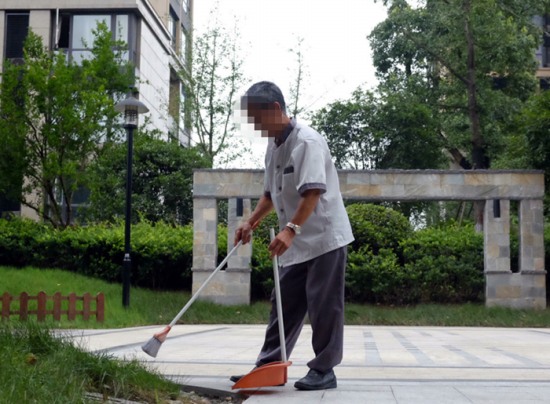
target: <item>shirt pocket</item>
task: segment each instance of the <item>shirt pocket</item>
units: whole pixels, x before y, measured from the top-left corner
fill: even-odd
[[[282,183],[282,189],[279,190],[285,194],[294,193],[296,192],[296,188],[294,174],[294,167],[292,166],[288,166],[283,169]]]

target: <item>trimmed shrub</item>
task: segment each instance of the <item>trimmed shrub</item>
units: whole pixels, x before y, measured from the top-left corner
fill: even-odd
[[[27,220],[15,219],[10,221],[0,220],[0,264],[22,267],[27,265],[46,268],[58,268],[76,272],[110,281],[120,281],[122,264],[124,255],[124,223],[113,225],[101,224],[82,227],[72,227],[61,230]],[[193,239],[191,226],[174,226],[161,222],[154,224],[147,222],[141,222],[132,226],[131,253],[133,267],[132,276],[132,283],[139,286],[164,289],[175,289],[190,288],[191,282],[192,247]]]
[[[270,297],[274,285],[273,280],[273,270],[272,261],[269,255],[268,247],[270,243],[270,237],[269,230],[272,226],[277,233],[279,228],[277,215],[273,212],[266,217],[254,231],[253,238],[252,260],[251,265],[252,269],[251,276],[251,299],[265,299]]]
[[[379,250],[378,254],[374,254],[367,246],[355,251],[350,251],[348,259],[348,268],[346,274],[346,291],[347,299],[356,302],[384,304],[401,304],[416,303],[418,299],[418,290],[415,286],[417,282],[418,274],[405,268],[399,264],[398,259],[393,250],[383,248]]]
[[[443,228],[430,228],[417,231],[414,236],[402,242],[401,246],[404,259],[405,270],[419,274],[417,286],[420,302],[452,303],[465,302],[473,302],[482,300],[484,294],[483,235],[476,233],[472,225],[462,226],[453,225]]]
[[[18,267],[27,265],[32,259],[33,252],[38,248],[36,241],[38,236],[48,231],[48,226],[39,224],[30,220],[23,220],[16,218],[0,219],[0,264],[5,265],[10,265]]]
[[[399,231],[383,228],[381,219],[373,220],[377,227],[362,219],[357,219],[360,239],[365,240],[367,234],[374,240],[372,244],[364,243],[358,248],[350,247],[346,277],[346,292],[348,301],[385,304],[412,304],[422,302],[456,303],[482,301],[484,292],[483,255],[483,236],[475,232],[472,225],[462,226],[453,225],[412,231],[402,224]],[[28,220],[16,219],[0,219],[0,265],[27,266],[64,269],[120,283],[124,249],[124,223],[69,228],[62,230]],[[192,275],[193,225],[175,226],[164,223],[141,222],[132,226],[132,258],[133,266],[132,283],[139,286],[160,289],[191,289]],[[268,250],[270,227],[278,228],[276,215],[272,212],[255,231],[252,256],[251,295],[253,300],[269,298],[273,285],[272,265]],[[227,228],[221,224],[218,228],[218,263],[227,255]],[[546,262],[550,262],[550,223],[545,228]],[[359,208],[348,206],[356,219],[360,210],[378,211],[384,216],[388,213],[378,207],[372,210],[363,206]],[[370,232],[384,232],[391,235],[390,241],[379,238],[379,234],[370,235]]]
[[[412,229],[408,219],[399,212],[394,210],[380,205],[358,203],[349,205],[346,209],[350,220],[355,240],[352,244],[352,249],[356,251],[367,245],[374,254],[378,254],[380,249],[392,249],[398,252],[399,243],[412,234]]]

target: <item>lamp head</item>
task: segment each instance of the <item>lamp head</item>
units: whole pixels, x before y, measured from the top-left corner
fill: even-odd
[[[125,99],[117,103],[114,108],[116,112],[124,113],[124,123],[125,127],[130,128],[137,128],[138,124],[138,114],[147,112],[150,110],[144,104],[137,99],[130,93]]]

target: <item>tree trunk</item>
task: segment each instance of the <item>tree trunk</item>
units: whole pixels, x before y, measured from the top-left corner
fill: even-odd
[[[465,32],[467,43],[467,82],[468,104],[468,111],[472,135],[472,160],[474,169],[487,169],[484,146],[477,101],[475,51],[473,34],[470,20],[471,10],[471,0],[465,0],[463,4],[465,19]],[[474,205],[475,229],[479,232],[483,231],[483,223],[484,201],[476,201]]]

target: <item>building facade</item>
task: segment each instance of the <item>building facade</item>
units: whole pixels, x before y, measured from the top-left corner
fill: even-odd
[[[46,46],[53,50],[63,51],[74,60],[85,58],[91,53],[88,47],[92,39],[92,31],[99,21],[105,21],[112,31],[114,38],[125,41],[128,45],[127,57],[136,68],[136,85],[140,94],[140,99],[149,109],[148,119],[152,128],[159,130],[168,137],[176,139],[183,145],[187,145],[189,139],[183,105],[185,99],[182,82],[182,71],[191,69],[190,60],[193,0],[3,0],[0,4],[0,70],[4,60],[22,58],[22,47],[29,29],[40,35]]]

